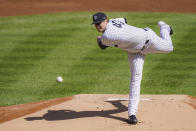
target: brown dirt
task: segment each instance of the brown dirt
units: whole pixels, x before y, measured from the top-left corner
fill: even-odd
[[[185,95],[142,95],[139,107],[138,115],[137,115],[139,122],[137,125],[129,125],[127,122],[127,116],[128,118],[127,109],[128,101],[125,99],[128,99],[128,95],[123,95],[107,94],[103,95],[95,94],[94,95],[88,94],[81,94],[73,97],[73,99],[41,110],[37,112],[6,122],[0,124],[0,130],[5,131],[11,131],[15,130],[26,131],[26,130],[31,131],[55,131],[53,130],[62,131],[103,131],[127,131],[131,130],[144,131],[195,131],[196,129],[195,120],[196,122],[196,110],[193,105],[196,101],[195,97],[189,97]],[[107,101],[108,98],[123,98],[124,100]]]
[[[189,101],[186,102],[193,107],[195,110],[196,108],[196,97],[190,96],[189,97]]]
[[[195,9],[196,1],[194,0],[0,0],[0,16],[5,16],[26,15],[33,14],[50,13],[61,12],[72,11],[70,12],[77,11],[77,12],[84,11],[124,11],[145,12],[171,12],[192,13],[196,13],[196,7]]]
[[[45,108],[61,103],[72,99],[72,97],[67,97],[63,98],[59,98],[51,100],[37,102],[24,104],[8,106],[4,107],[0,107],[0,123],[4,123],[3,122],[11,120],[25,115],[30,114]]]

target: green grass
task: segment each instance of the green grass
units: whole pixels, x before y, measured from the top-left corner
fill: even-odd
[[[92,13],[62,13],[42,15],[23,16],[13,17],[4,17],[0,18],[0,102],[1,106],[37,101],[59,97],[69,96],[82,93],[119,94],[128,94],[129,90],[129,86],[130,72],[126,53],[119,49],[115,48],[111,48],[104,51],[100,50],[96,43],[96,36],[100,34],[95,30],[94,26],[90,25]],[[196,96],[196,37],[196,22],[196,14],[141,13],[117,12],[108,12],[108,17],[112,18],[121,17],[126,17],[129,24],[143,28],[150,27],[159,34],[159,29],[157,25],[158,20],[163,20],[169,23],[173,28],[175,32],[173,37],[174,53],[168,54],[148,55],[145,61],[141,92],[143,94],[184,94]],[[56,76],[63,76],[64,82],[60,84],[56,82]]]

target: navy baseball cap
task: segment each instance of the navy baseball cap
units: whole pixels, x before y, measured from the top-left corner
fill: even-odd
[[[107,20],[107,17],[104,13],[100,12],[97,13],[93,15],[93,20],[92,24],[97,24],[103,22],[106,18]]]

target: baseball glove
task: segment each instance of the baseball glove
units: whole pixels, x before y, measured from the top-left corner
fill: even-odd
[[[97,40],[98,46],[103,50],[105,50],[108,46],[103,45],[101,41],[101,37],[99,36],[98,35]]]

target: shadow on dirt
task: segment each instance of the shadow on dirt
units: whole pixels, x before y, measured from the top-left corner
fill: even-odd
[[[111,115],[114,114],[115,114],[127,111],[127,107],[122,104],[121,101],[117,100],[119,101],[107,101],[117,108],[118,109],[110,110],[93,111],[83,111],[77,112],[73,110],[48,110],[48,113],[44,114],[43,116],[37,117],[28,117],[24,119],[28,121],[41,120],[53,121],[60,120],[64,120],[75,119],[89,117],[105,117],[122,121],[127,122],[127,119],[121,117],[113,116]]]

